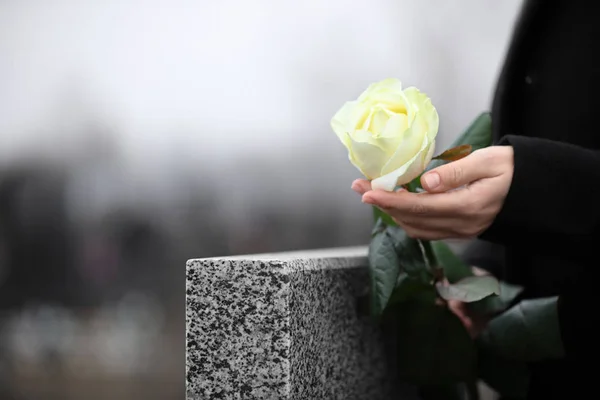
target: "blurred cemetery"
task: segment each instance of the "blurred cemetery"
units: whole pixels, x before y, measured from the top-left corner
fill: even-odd
[[[4,0],[0,7],[0,400],[180,399],[184,397],[184,335],[185,261],[190,258],[360,245],[369,241],[371,214],[349,187],[358,174],[328,124],[332,113],[374,81],[394,75],[430,94],[442,117],[439,147],[445,146],[487,104],[519,1],[435,1],[383,0],[359,2],[351,7],[341,0],[295,2],[270,0],[184,1],[36,1]]]

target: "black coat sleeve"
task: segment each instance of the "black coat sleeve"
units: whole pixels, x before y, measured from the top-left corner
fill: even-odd
[[[499,140],[499,145],[512,145],[514,152],[514,170],[512,182],[503,206],[493,223],[481,236],[482,239],[501,244],[513,244],[516,240],[521,244],[523,239],[535,237],[542,239],[583,243],[599,238],[600,232],[600,152],[565,143],[538,138],[508,135]],[[543,246],[548,244],[538,241]]]
[[[600,267],[597,261],[597,248],[600,244],[600,152],[570,144],[538,138],[507,135],[497,144],[513,146],[514,152],[514,174],[510,189],[502,209],[491,226],[481,235],[482,239],[507,245],[516,244],[529,246],[534,251],[549,253],[568,252],[570,257],[580,260],[583,269],[560,295],[558,305],[559,324],[567,359],[578,360],[588,358],[590,354],[598,354],[591,349],[597,349],[597,326],[600,321],[600,314],[594,305],[597,301],[597,289]]]

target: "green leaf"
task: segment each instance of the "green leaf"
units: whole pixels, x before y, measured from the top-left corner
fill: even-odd
[[[442,241],[431,241],[431,247],[438,265],[443,268],[446,279],[452,284],[457,282],[462,279],[472,276],[474,275],[470,267],[465,264],[458,256],[456,256],[449,246]]]
[[[464,145],[457,146],[449,149],[445,151],[439,155],[433,157],[432,160],[455,161],[463,158],[469,155],[472,151],[472,146],[469,144],[462,144]]]
[[[420,301],[431,304],[434,304],[437,298],[436,291],[432,284],[426,283],[419,279],[410,277],[406,272],[402,271],[399,276],[398,282],[388,303],[389,305],[413,300],[416,301]]]
[[[396,227],[388,227],[388,233],[392,238],[401,267],[408,275],[425,283],[429,283],[433,277],[426,261],[424,252],[418,240],[409,237],[402,227]]]
[[[500,292],[500,288],[499,283],[495,277],[488,275],[484,276],[473,276],[462,279],[452,284],[447,285],[437,284],[436,288],[441,297],[446,300],[458,300],[467,303],[477,301],[492,295],[498,295]]]
[[[558,320],[557,297],[524,300],[490,321],[486,329],[480,336],[480,341],[483,346],[503,358],[527,362],[532,362],[564,357],[564,350],[561,339]]]
[[[377,218],[373,227],[371,234],[372,237],[381,232],[385,231],[386,227],[386,225],[381,218]]]
[[[483,112],[476,118],[456,140],[452,143],[451,147],[455,147],[467,144],[471,145],[473,151],[490,146],[493,142],[491,113],[487,112]],[[408,184],[408,187],[413,189],[412,192],[422,187],[420,181],[422,174]],[[427,167],[423,173],[435,168],[445,163],[443,160],[433,160]]]
[[[390,370],[397,371],[399,380],[416,385],[442,385],[469,381],[476,378],[476,351],[475,344],[458,318],[445,307],[420,301],[408,301],[398,304],[390,305],[384,317],[382,327],[386,340],[386,353],[389,358]]]
[[[499,284],[500,292],[498,296],[490,296],[476,302],[469,303],[468,307],[475,313],[481,315],[494,315],[507,309],[523,291],[523,287],[506,283],[507,282],[500,282]]]
[[[420,180],[422,174],[421,174],[406,185],[407,190],[411,192],[417,193],[422,187]]]
[[[400,263],[394,247],[393,241],[387,230],[374,234],[369,247],[369,271],[371,292],[371,311],[373,316],[381,316],[394,289],[400,272]]]
[[[388,226],[397,226],[397,225],[390,216],[377,207],[373,207],[374,221],[377,222],[380,218],[384,224]]]
[[[476,118],[473,121],[457,139],[452,143],[451,147],[456,147],[467,144],[472,146],[472,151],[473,151],[490,146],[493,142],[491,114],[488,112],[483,112]],[[445,163],[443,160],[436,160],[427,167],[426,172]]]
[[[500,282],[500,293],[498,299],[504,303],[505,308],[517,298],[517,296],[521,294],[524,289],[522,286],[515,285],[504,282]]]

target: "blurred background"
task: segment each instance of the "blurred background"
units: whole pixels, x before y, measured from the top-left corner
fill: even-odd
[[[429,94],[441,117],[439,148],[445,148],[480,111],[487,109],[520,1],[470,0],[219,0],[102,0],[0,0],[0,399],[184,399],[185,261],[190,258],[367,244],[372,213],[349,188],[358,175],[328,123],[343,102],[356,98],[371,82],[395,76]]]

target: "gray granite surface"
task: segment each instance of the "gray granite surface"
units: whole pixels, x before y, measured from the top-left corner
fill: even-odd
[[[324,399],[356,400],[415,399],[411,388],[400,386],[386,374],[385,355],[379,331],[364,311],[367,292],[366,247],[321,251],[257,255],[243,257],[190,260],[187,265],[187,302],[186,307],[187,341],[186,378],[188,399]]]

